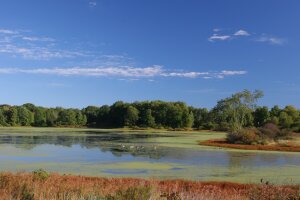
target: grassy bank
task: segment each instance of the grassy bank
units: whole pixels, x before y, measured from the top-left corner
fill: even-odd
[[[220,140],[212,140],[202,141],[198,143],[201,145],[210,146],[226,148],[238,149],[247,150],[258,150],[273,151],[277,151],[296,152],[300,152],[300,146],[296,145],[293,143],[287,143],[280,145],[281,144],[267,145],[255,145],[237,144],[231,144],[227,142],[223,139],[218,139]]]
[[[122,128],[99,128],[79,127],[42,127],[22,126],[2,127],[0,125],[0,131],[23,132],[41,132],[39,131],[56,132],[58,130],[62,132],[82,132],[86,131],[101,132],[140,132],[145,133],[149,132],[160,133],[192,133],[215,132],[217,131],[205,130],[185,129],[175,129],[159,128],[161,129],[155,128],[130,128],[126,127]]]
[[[300,185],[286,186],[275,186],[263,180],[261,184],[257,185],[251,184],[241,184],[226,182],[197,182],[177,180],[151,180],[128,178],[101,178],[77,176],[52,174],[42,171],[38,171],[34,173],[0,173],[0,196],[2,200],[8,200],[12,199],[17,200],[51,200],[96,200],[101,199],[109,200],[162,199],[178,200],[181,199],[198,199],[213,200],[217,199],[230,200],[244,200],[248,199],[273,200],[283,200],[287,199],[296,200],[300,199]]]

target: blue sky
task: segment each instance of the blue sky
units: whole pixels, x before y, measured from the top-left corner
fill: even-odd
[[[244,89],[262,89],[266,95],[259,103],[270,106],[292,104],[300,108],[300,0],[244,0],[228,0],[224,1],[216,0],[104,0],[13,0],[1,1],[0,12],[0,89],[2,93],[0,103],[15,104],[19,105],[28,102],[44,106],[84,107],[88,105],[96,105],[111,104],[118,100],[130,102],[148,100],[184,101],[193,106],[211,108],[220,99]]]

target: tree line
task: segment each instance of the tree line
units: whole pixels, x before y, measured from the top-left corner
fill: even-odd
[[[118,101],[111,105],[104,105],[100,107],[95,106],[91,106],[81,109],[67,109],[59,107],[53,108],[40,107],[29,103],[20,106],[0,105],[0,126],[25,126],[48,127],[59,127],[63,126],[74,127],[86,127],[111,128],[130,127],[161,128],[185,129],[189,128],[211,130],[220,130],[224,131],[233,130],[237,130],[243,127],[261,127],[267,123],[273,123],[284,129],[300,132],[300,110],[293,106],[289,105],[283,108],[276,106],[269,108],[266,106],[257,106],[253,102],[262,96],[262,92],[258,91],[251,92],[245,89],[244,91],[234,94],[230,97],[218,101],[217,105],[211,109],[203,108],[197,108],[190,106],[183,102],[146,101],[129,103]]]

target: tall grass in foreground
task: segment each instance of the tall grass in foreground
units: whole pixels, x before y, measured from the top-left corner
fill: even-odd
[[[129,178],[106,178],[88,177],[67,175],[49,174],[41,169],[32,173],[0,173],[0,199],[3,200],[141,200],[145,199],[156,200],[178,200],[182,199],[217,200],[271,200],[300,200],[299,186],[275,186],[268,184],[252,185],[254,184],[241,184],[226,182],[197,182],[178,180],[149,180]]]

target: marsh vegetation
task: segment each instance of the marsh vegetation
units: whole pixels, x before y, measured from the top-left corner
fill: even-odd
[[[277,186],[263,180],[260,184],[256,185],[250,184],[242,184],[226,182],[197,182],[177,180],[149,180],[129,178],[103,178],[76,176],[67,175],[49,174],[44,171],[40,170],[32,173],[0,173],[0,193],[1,199],[6,200],[12,199],[17,200],[38,200],[42,199],[61,200],[96,200],[137,200],[144,199],[167,200],[195,199],[215,200],[219,199],[228,200],[250,200],[254,199],[265,200],[299,200],[299,185],[289,186]]]

